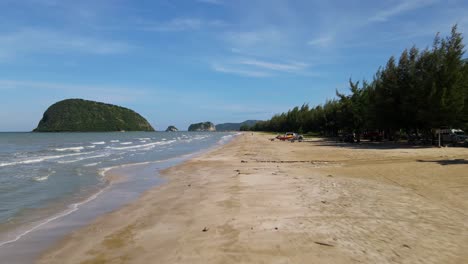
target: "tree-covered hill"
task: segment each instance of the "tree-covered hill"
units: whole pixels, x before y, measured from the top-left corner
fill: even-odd
[[[216,131],[216,129],[213,123],[208,121],[206,122],[204,122],[192,124],[189,126],[188,131]]]
[[[67,99],[56,103],[52,105],[47,109],[34,132],[97,132],[120,131],[154,131],[153,127],[139,114],[129,109],[119,106],[81,99]]]
[[[237,131],[241,130],[241,127],[248,128],[252,127],[260,120],[246,120],[246,121],[239,123],[225,123],[216,125],[216,130],[219,131]]]

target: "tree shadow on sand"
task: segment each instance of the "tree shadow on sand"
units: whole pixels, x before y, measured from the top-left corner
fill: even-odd
[[[418,162],[431,163],[437,163],[441,165],[468,165],[468,160],[464,159],[454,159],[450,160],[446,159],[447,160],[418,160]]]
[[[309,142],[314,143],[319,146],[329,146],[346,148],[355,149],[373,149],[377,150],[400,149],[418,149],[435,148],[431,145],[419,145],[411,144],[403,142],[386,142],[388,141],[380,142],[376,142],[362,141],[359,143],[347,143],[329,139],[323,139]]]

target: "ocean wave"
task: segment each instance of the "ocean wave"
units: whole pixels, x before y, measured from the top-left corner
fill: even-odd
[[[110,140],[110,142],[114,143],[121,142],[119,140]]]
[[[151,140],[151,138],[136,138],[139,140]]]
[[[78,152],[84,149],[84,147],[82,146],[78,146],[80,147],[75,147],[61,148],[57,148],[53,150],[61,152],[66,151],[74,151]]]
[[[84,160],[98,158],[102,157],[106,157],[110,155],[111,154],[99,154],[101,155],[88,156],[80,158],[74,160],[70,160],[58,161],[58,163],[63,164],[73,163],[76,162]]]
[[[86,154],[88,153],[76,153],[74,154],[59,155],[51,156],[36,157],[33,159],[25,160],[9,162],[5,163],[0,163],[0,167],[11,166],[25,164],[37,163],[49,160],[58,159],[66,157],[77,156]]]
[[[33,178],[33,180],[39,182],[44,181],[48,179],[50,175],[47,175],[43,176],[38,176]]]
[[[45,175],[39,176],[37,176],[31,179],[37,182],[39,182],[46,181],[49,177],[50,176],[56,173],[56,171],[50,170],[49,169],[49,173]]]
[[[126,147],[110,147],[110,149],[118,150],[135,149],[143,148],[154,147],[158,145],[165,145],[170,144],[176,141],[174,140],[170,140],[172,141],[160,142],[155,142],[146,144],[130,146]]]
[[[129,145],[134,143],[132,142],[123,142],[119,144],[123,145]]]
[[[102,145],[106,143],[105,141],[100,141],[102,142],[93,142],[90,144],[97,145]]]
[[[102,163],[103,162],[94,162],[96,163],[91,163],[83,165],[85,167],[91,167],[96,166]]]
[[[93,145],[89,145],[91,146],[86,146],[86,148],[95,148],[97,146]]]

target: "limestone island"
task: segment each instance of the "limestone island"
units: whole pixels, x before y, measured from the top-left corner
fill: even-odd
[[[154,131],[154,129],[147,120],[133,110],[115,105],[80,99],[67,99],[58,102],[50,106],[45,112],[37,127],[33,132],[104,132],[127,131]]]
[[[175,132],[179,131],[176,127],[171,125],[172,126],[168,126],[168,128],[164,131],[169,132]]]
[[[191,124],[188,129],[188,131],[194,131],[198,132],[207,131],[212,132],[216,131],[216,129],[215,125],[211,122],[203,122],[199,123]]]

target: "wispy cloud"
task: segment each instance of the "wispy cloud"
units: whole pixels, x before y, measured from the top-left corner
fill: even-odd
[[[212,68],[214,71],[233,74],[242,76],[255,77],[269,77],[279,73],[287,73],[302,74],[306,74],[305,70],[308,68],[308,64],[301,62],[295,62],[281,63],[262,60],[257,59],[253,58],[241,58],[239,59],[235,59],[227,60],[222,63],[217,62],[212,64]]]
[[[393,7],[387,9],[376,13],[376,14],[369,19],[369,21],[378,22],[382,22],[386,21],[390,18],[410,11],[425,7],[437,2],[437,0],[403,0],[403,1]]]
[[[226,41],[235,48],[238,49],[267,44],[268,45],[281,45],[284,41],[285,37],[283,33],[276,29],[260,29],[262,30],[250,31],[230,32],[226,33],[225,38]]]
[[[323,36],[311,40],[307,42],[308,45],[320,47],[326,47],[330,45],[333,41],[333,37],[331,36]]]
[[[199,30],[209,28],[217,27],[221,27],[226,25],[226,23],[220,20],[208,20],[197,18],[175,18],[168,21],[162,22],[147,22],[143,23],[141,29],[148,31],[173,32],[184,31]]]
[[[232,74],[249,77],[265,77],[270,76],[270,74],[264,71],[253,70],[245,69],[238,68],[234,66],[225,66],[217,64],[212,64],[212,69],[217,72],[227,73]]]
[[[240,64],[254,66],[260,68],[277,71],[290,72],[295,72],[304,70],[308,65],[304,63],[300,62],[288,63],[275,63],[264,61],[253,59],[244,59],[239,61]]]
[[[116,41],[90,37],[69,34],[55,31],[29,28],[30,29],[23,29],[10,33],[0,35],[0,57],[8,57],[30,53],[65,53],[70,51],[75,52],[104,55],[128,52],[131,46],[125,43]]]

